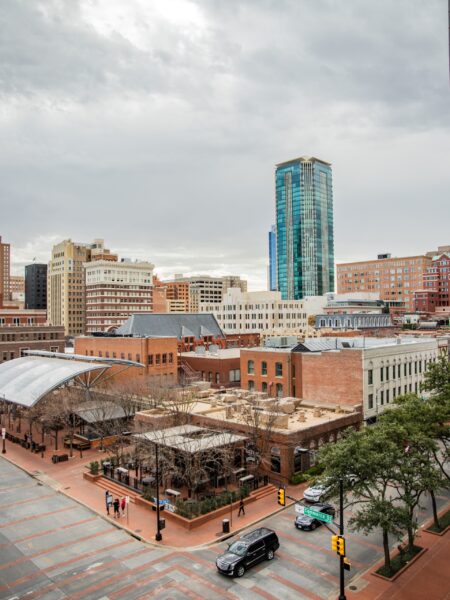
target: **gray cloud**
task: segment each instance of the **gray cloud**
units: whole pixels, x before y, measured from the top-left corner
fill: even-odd
[[[388,0],[372,2],[325,0],[245,0],[176,0],[171,14],[167,3],[111,0],[4,0],[0,5],[0,234],[14,245],[18,268],[34,256],[47,261],[53,240],[68,237],[81,241],[103,236],[111,249],[152,260],[162,273],[203,271],[247,273],[255,288],[265,285],[266,233],[274,217],[273,164],[300,154],[315,154],[333,162],[337,259],[364,258],[384,249],[399,254],[422,252],[448,242],[449,132],[448,48],[446,7],[441,0]]]

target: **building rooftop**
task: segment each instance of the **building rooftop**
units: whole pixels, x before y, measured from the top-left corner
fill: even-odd
[[[124,335],[138,337],[176,337],[179,341],[184,337],[193,337],[196,339],[200,339],[206,336],[211,336],[215,338],[225,338],[225,337],[214,315],[201,313],[185,313],[181,314],[177,313],[152,313],[150,314],[134,314],[120,327],[116,331],[116,336]]]
[[[180,426],[155,430],[135,435],[134,437],[143,440],[158,444],[158,445],[175,449],[179,451],[192,454],[226,446],[237,443],[242,442],[246,439],[244,436],[226,432],[220,432],[203,427],[188,424]]]
[[[334,350],[349,349],[365,349],[406,344],[421,343],[426,340],[422,338],[415,339],[411,337],[380,338],[360,336],[358,337],[348,337],[344,338],[334,337],[308,338],[293,348],[293,352],[318,352]],[[431,337],[429,341],[433,339]]]
[[[216,359],[218,360],[238,358],[240,357],[240,348],[219,349],[220,348],[213,352],[206,351],[202,353],[193,351],[180,353],[181,357],[200,358]]]
[[[309,156],[304,155],[299,157],[295,158],[276,164],[276,168],[280,167],[291,164],[291,163],[304,162],[319,162],[328,166],[331,166],[331,163],[328,162],[318,158],[317,157]]]

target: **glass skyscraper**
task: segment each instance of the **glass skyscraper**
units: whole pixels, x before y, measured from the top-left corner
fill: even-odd
[[[276,261],[277,254],[276,227],[274,224],[268,234],[269,256],[269,291],[277,291],[277,259]]]
[[[314,157],[303,156],[277,165],[275,174],[276,192],[277,275],[277,284],[283,299],[300,299],[306,296],[323,294],[334,290],[334,239],[333,216],[332,173],[330,164]]]

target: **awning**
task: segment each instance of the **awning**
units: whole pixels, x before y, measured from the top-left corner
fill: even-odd
[[[111,365],[54,358],[48,358],[37,356],[28,356],[0,363],[0,399],[29,408],[35,405],[45,395],[69,381],[80,375],[94,371],[109,369]]]

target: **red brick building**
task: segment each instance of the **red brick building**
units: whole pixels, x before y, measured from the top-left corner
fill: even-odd
[[[433,258],[431,264],[423,274],[423,284],[420,289],[416,290],[414,296],[414,310],[420,312],[427,312],[434,313],[438,309],[442,307],[450,306],[450,253],[443,253]]]
[[[121,374],[118,378],[154,377],[157,382],[163,384],[177,383],[178,359],[177,353],[178,349],[176,338],[170,337],[155,338],[110,336],[84,336],[75,338],[74,345],[75,354],[130,360],[142,363],[145,368],[132,367]],[[118,371],[123,368],[119,366],[111,368]]]
[[[183,370],[184,365],[196,373],[201,380],[210,382],[213,388],[226,387],[240,387],[241,383],[240,370],[240,349],[220,349],[216,352],[212,353],[208,352],[201,354],[194,352],[180,353],[180,364]]]
[[[21,310],[10,308],[2,308],[0,311],[0,363],[9,360],[20,358],[25,350],[42,350],[58,352],[64,352],[65,343],[64,336],[64,327],[58,326],[52,326],[47,323],[47,314],[45,310]]]

